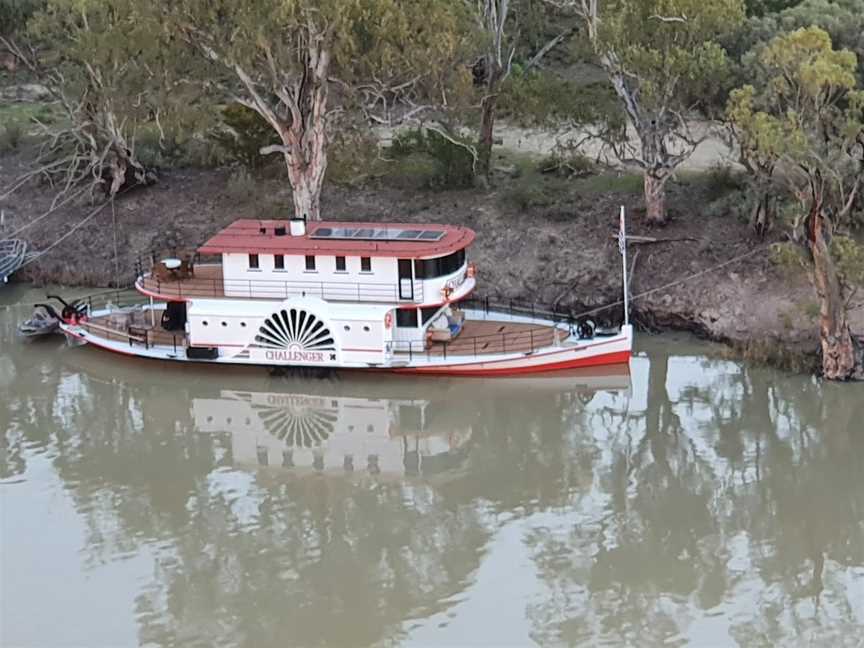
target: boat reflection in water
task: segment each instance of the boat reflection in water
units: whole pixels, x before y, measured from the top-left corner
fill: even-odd
[[[225,390],[216,398],[193,399],[193,414],[197,431],[207,433],[230,432],[233,461],[238,465],[278,466],[296,473],[317,472],[390,476],[432,475],[459,466],[471,436],[471,426],[454,427],[437,425],[432,402],[422,400],[397,400],[287,393],[240,392]]]
[[[382,381],[353,383],[301,381],[285,384],[285,391],[256,391],[222,390],[217,397],[195,398],[191,401],[195,427],[201,434],[231,433],[231,458],[236,466],[253,466],[284,469],[296,474],[318,473],[391,478],[422,476],[429,477],[459,468],[464,461],[472,436],[472,414],[477,411],[477,379],[439,379],[426,385],[389,379]],[[627,364],[529,379],[500,379],[481,384],[481,391],[492,397],[506,397],[508,391],[569,390],[585,402],[599,390],[629,389],[629,374]],[[409,395],[429,392],[429,398],[419,399]],[[471,383],[470,391],[459,387]]]

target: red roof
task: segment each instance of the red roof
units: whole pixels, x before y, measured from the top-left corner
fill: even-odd
[[[203,254],[218,254],[229,253],[250,254],[317,255],[415,258],[433,258],[447,255],[470,246],[476,237],[474,231],[466,227],[435,224],[397,223],[369,223],[317,221],[307,223],[307,234],[302,236],[291,236],[289,220],[264,220],[242,219],[236,221],[207,241],[198,251]],[[320,228],[385,229],[391,232],[403,230],[417,230],[442,232],[443,236],[438,240],[374,240],[325,238],[315,238],[315,232]],[[276,228],[283,228],[287,234],[276,236]]]

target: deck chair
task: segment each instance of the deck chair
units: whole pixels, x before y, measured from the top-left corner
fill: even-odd
[[[151,276],[162,282],[171,282],[176,280],[176,276],[161,262],[156,262],[153,266]]]
[[[194,257],[191,253],[187,253],[181,260],[181,265],[178,271],[178,275],[183,279],[194,277]]]

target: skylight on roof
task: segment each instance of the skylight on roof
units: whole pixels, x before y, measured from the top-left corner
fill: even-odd
[[[438,241],[445,236],[445,232],[437,230],[403,229],[381,228],[319,227],[311,233],[311,238],[318,239],[363,240],[392,241],[407,241],[430,242]]]

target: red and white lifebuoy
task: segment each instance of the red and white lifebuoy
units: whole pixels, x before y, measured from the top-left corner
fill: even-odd
[[[384,324],[386,329],[390,329],[392,326],[393,321],[393,317],[391,312],[387,312],[384,317]]]

